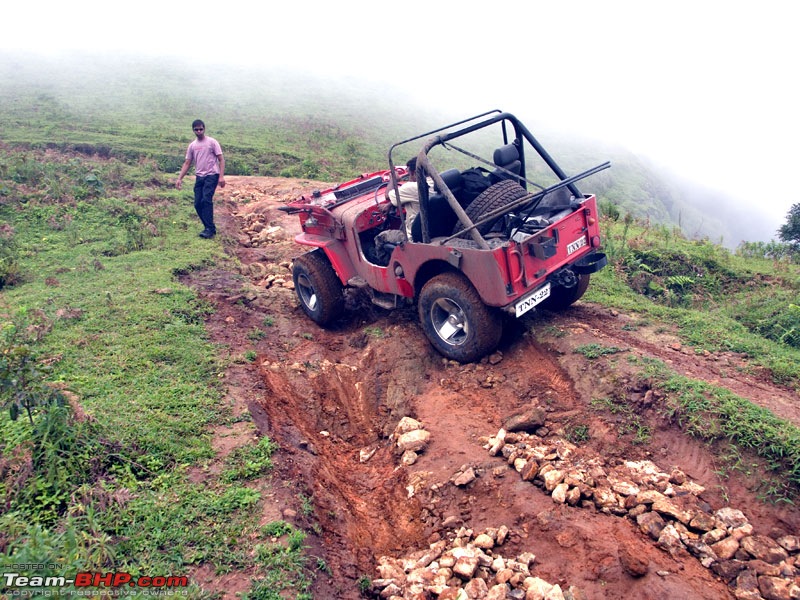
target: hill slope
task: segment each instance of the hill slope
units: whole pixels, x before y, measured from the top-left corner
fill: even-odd
[[[6,56],[0,67],[0,136],[4,142],[71,148],[134,160],[139,156],[152,157],[165,171],[177,171],[182,161],[182,146],[189,141],[187,123],[201,115],[227,149],[229,173],[342,179],[383,166],[388,145],[412,134],[469,116],[418,104],[407,97],[401,89],[367,79],[325,80],[296,72],[237,68],[199,68],[179,62],[148,62],[136,57],[117,57],[107,60],[78,56],[49,60],[28,56]],[[503,106],[526,120],[568,171],[578,172],[610,159],[614,168],[585,183],[602,197],[617,204],[623,212],[658,223],[677,225],[690,237],[705,237],[732,248],[742,241],[768,241],[775,233],[757,212],[741,211],[719,193],[682,181],[622,148],[580,139],[566,139],[550,126],[545,115],[527,115],[527,107]]]

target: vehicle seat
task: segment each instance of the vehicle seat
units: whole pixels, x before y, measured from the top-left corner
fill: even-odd
[[[519,152],[516,145],[512,143],[498,148],[494,151],[493,158],[494,164],[499,168],[494,170],[490,175],[490,179],[493,184],[507,179],[518,180],[512,176],[521,174],[521,162]]]
[[[445,184],[450,190],[453,195],[458,199],[458,193],[461,189],[462,185],[462,180],[460,171],[454,168],[453,169],[449,169],[441,173],[440,175]],[[436,185],[434,187],[434,195],[443,195]]]
[[[434,191],[428,199],[429,231],[431,238],[450,235],[457,220],[457,217],[445,197],[435,185]],[[440,174],[445,184],[457,199],[461,186],[461,172],[457,169],[449,169]],[[420,215],[413,220],[411,232],[413,241],[418,243],[422,241]]]

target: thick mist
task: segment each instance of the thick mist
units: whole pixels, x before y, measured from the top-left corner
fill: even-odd
[[[614,139],[601,140],[531,109],[531,104],[509,94],[505,104],[481,104],[473,97],[474,107],[444,107],[436,102],[433,88],[430,103],[400,82],[377,81],[373,76],[339,75],[322,76],[309,69],[226,65],[199,66],[185,59],[155,59],[128,53],[108,57],[78,52],[46,57],[30,53],[5,53],[0,64],[0,96],[6,116],[23,115],[27,110],[50,111],[53,119],[114,126],[114,122],[140,123],[143,128],[165,123],[182,123],[198,116],[236,121],[242,129],[269,132],[274,123],[294,119],[297,123],[342,122],[370,148],[382,168],[385,151],[392,142],[497,107],[519,115],[568,172],[578,172],[610,159],[613,169],[582,182],[583,191],[596,192],[599,198],[615,200],[625,212],[654,223],[678,225],[689,238],[707,238],[732,249],[742,241],[767,241],[774,238],[784,216],[764,209],[769,203],[770,186],[765,183],[762,196],[745,200],[719,187],[693,179],[662,161],[637,153]],[[1,139],[25,144],[25,132],[0,125]],[[743,163],[730,183],[731,188],[758,166]],[[62,134],[56,130],[51,133],[56,140]]]

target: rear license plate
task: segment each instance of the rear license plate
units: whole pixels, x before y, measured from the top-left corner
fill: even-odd
[[[524,314],[540,303],[544,300],[549,297],[551,289],[551,284],[548,282],[543,286],[533,291],[533,292],[516,303],[515,308],[515,314],[517,318]]]
[[[567,245],[567,254],[569,255],[575,252],[581,248],[587,245],[587,240],[585,235],[577,240]]]

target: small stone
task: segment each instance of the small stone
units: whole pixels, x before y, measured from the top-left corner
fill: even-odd
[[[479,560],[476,556],[461,556],[456,561],[453,567],[453,573],[464,580],[468,580],[472,578],[478,566]]]
[[[377,448],[372,448],[366,447],[359,450],[359,463],[366,463],[376,452]]]
[[[777,564],[788,558],[788,553],[774,540],[766,536],[757,535],[742,538],[740,542],[741,547],[749,554],[756,559],[772,564]]]
[[[394,435],[397,437],[414,430],[419,430],[423,428],[422,424],[418,421],[410,417],[404,416],[398,423],[394,431]]]
[[[727,537],[717,543],[711,544],[711,548],[718,557],[723,560],[729,560],[733,558],[740,546],[738,541],[732,537]]]
[[[403,453],[400,463],[404,466],[412,466],[416,462],[418,458],[418,454],[412,450],[408,450]]]
[[[452,480],[453,484],[459,487],[464,487],[476,479],[476,475],[473,468],[471,467],[466,470],[467,471],[462,472],[455,476]]]
[[[620,563],[625,571],[633,577],[641,577],[647,574],[649,569],[649,563],[642,555],[637,553],[627,546],[620,547],[619,555]]]
[[[546,413],[542,408],[534,407],[522,412],[514,414],[504,422],[504,429],[510,432],[523,431],[531,432],[541,427],[545,424],[546,417]]]
[[[408,451],[421,452],[426,448],[430,439],[430,434],[427,430],[417,429],[401,434],[397,440],[397,447],[403,452]]]

